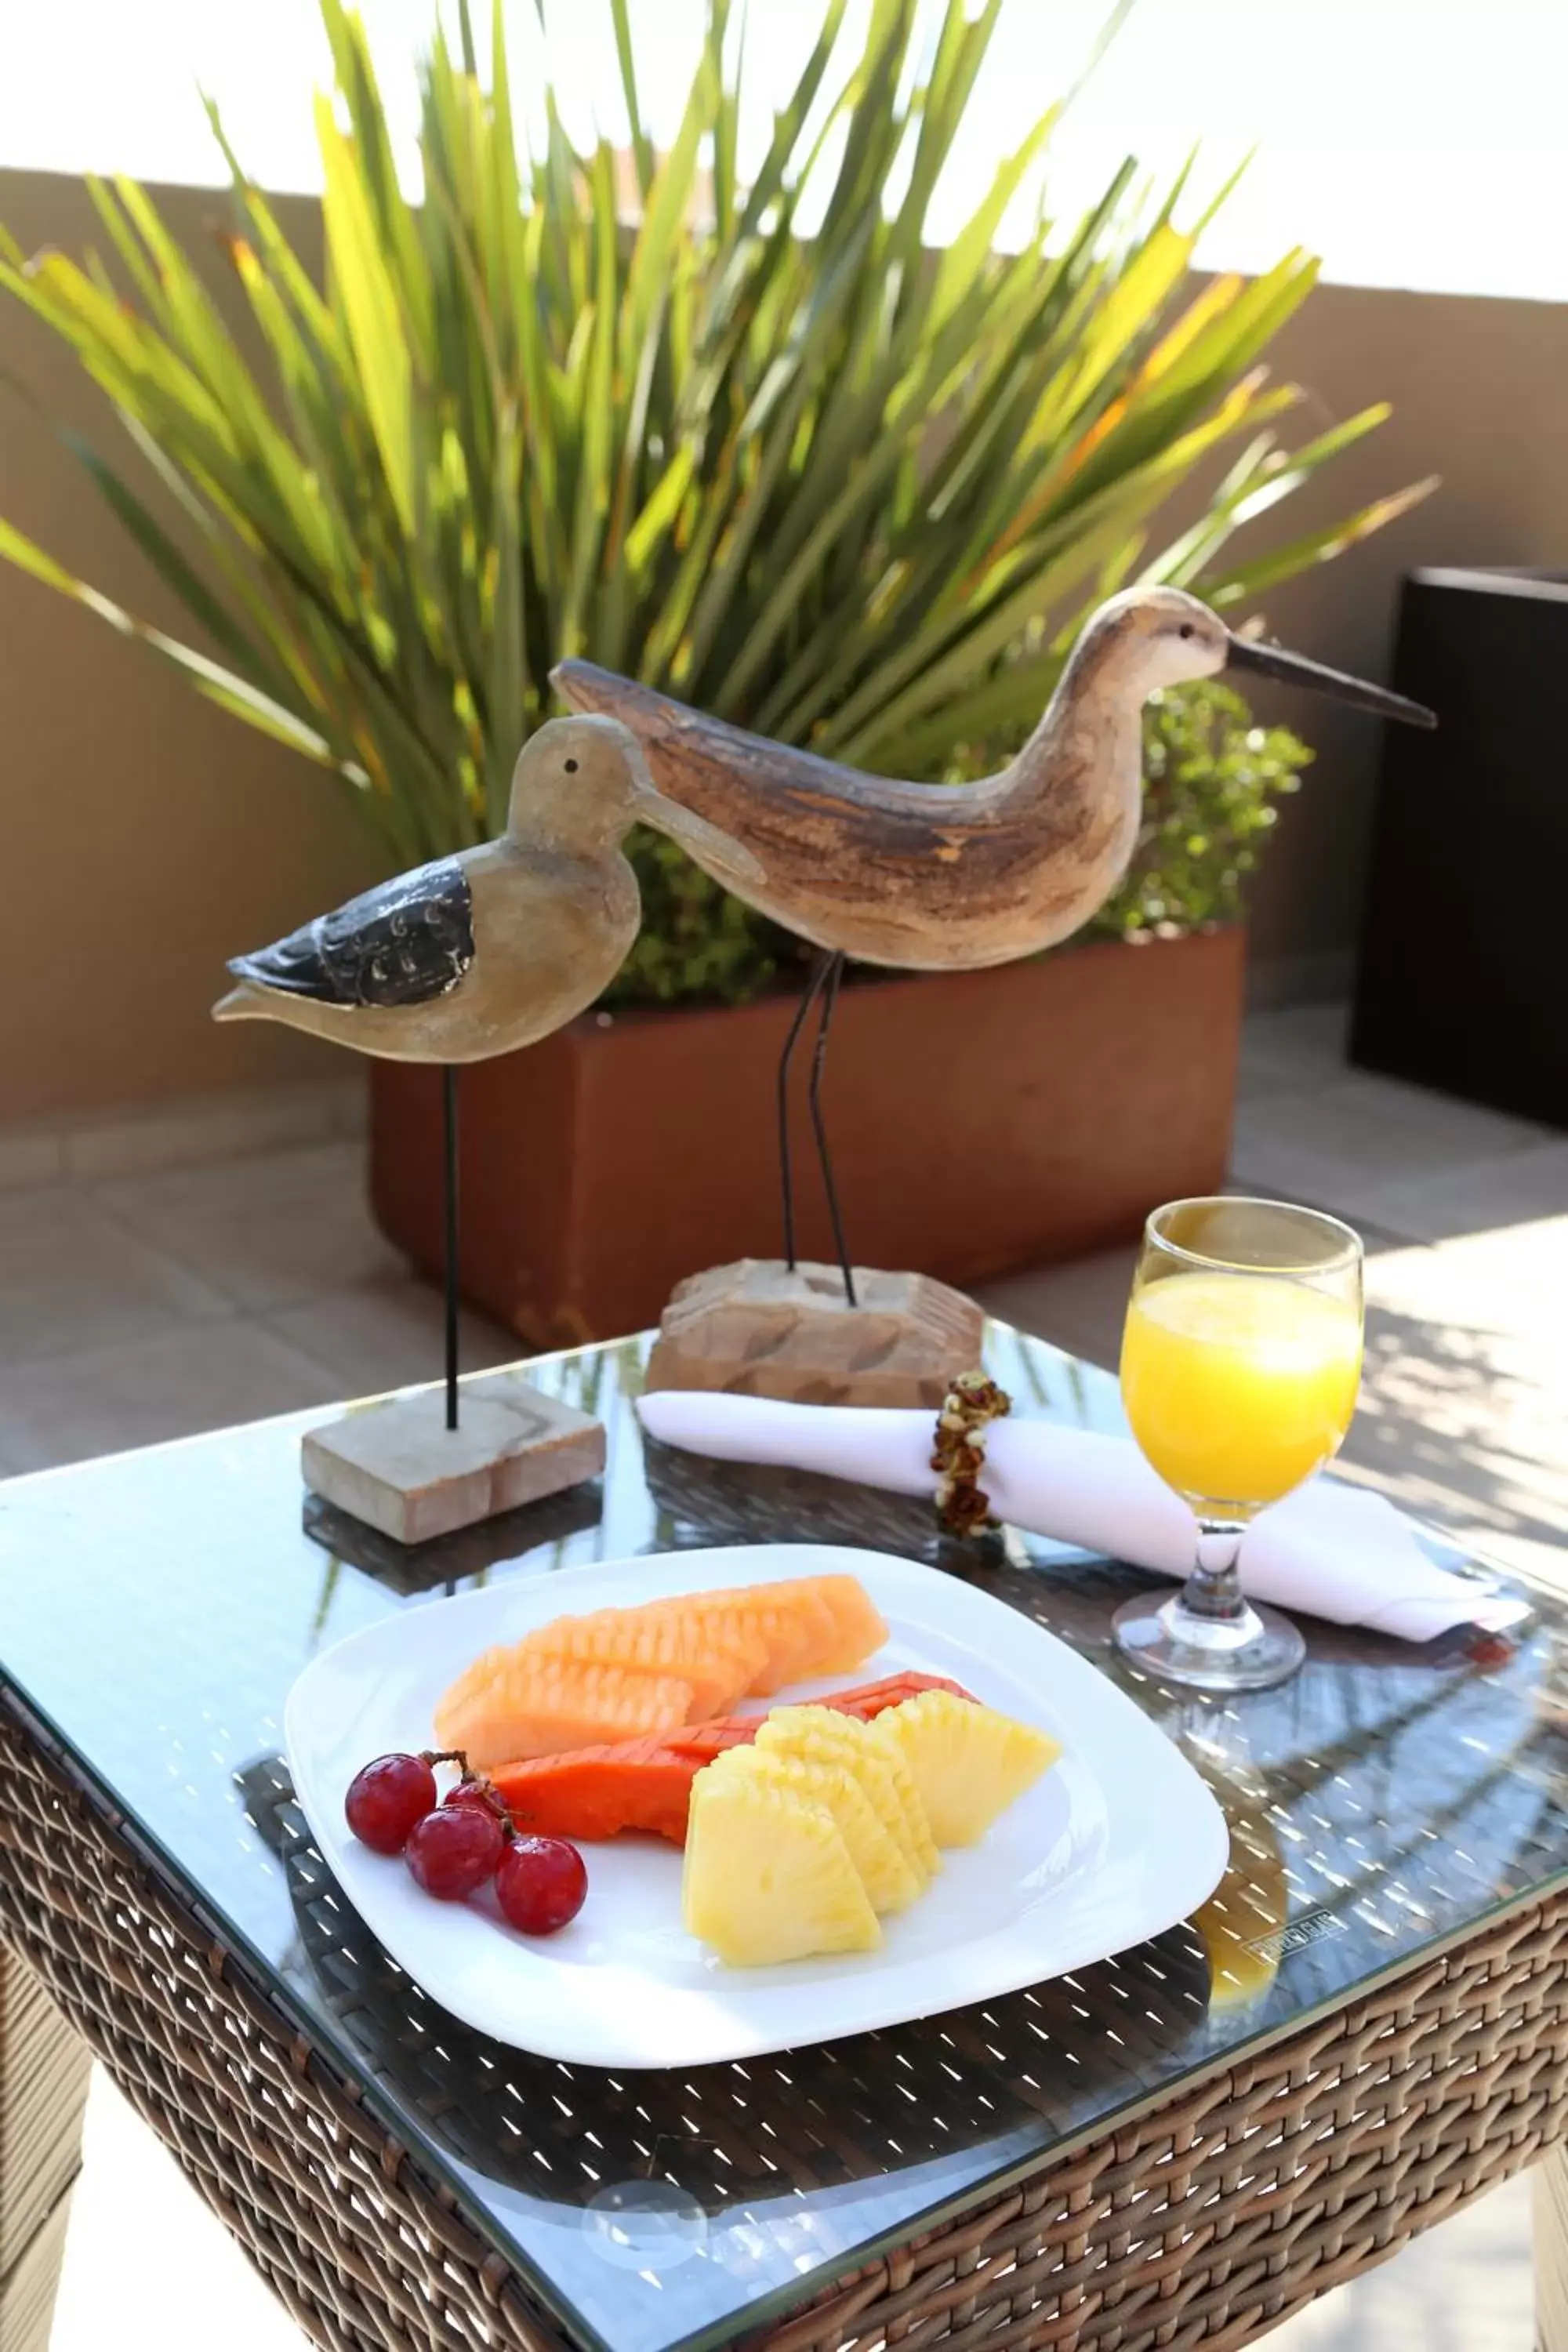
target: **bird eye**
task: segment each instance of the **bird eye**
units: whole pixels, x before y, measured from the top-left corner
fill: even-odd
[[[1186,623],[1180,625],[1179,635],[1184,639],[1191,639],[1194,633],[1194,624]]]
[[[575,759],[568,758],[564,763],[566,772],[571,773],[577,772],[578,763]]]

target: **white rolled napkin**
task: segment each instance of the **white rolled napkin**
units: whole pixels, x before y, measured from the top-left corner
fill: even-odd
[[[1384,1496],[1320,1478],[1264,1512],[1247,1530],[1238,1557],[1242,1587],[1255,1599],[1343,1624],[1360,1624],[1419,1643],[1466,1622],[1500,1632],[1528,1614],[1528,1602],[1485,1590],[1436,1564],[1420,1546],[1411,1524]],[[982,1485],[998,1518],[1068,1545],[1174,1577],[1184,1577],[1194,1564],[1194,1533],[1192,1514],[1150,1467],[1131,1440],[1034,1419],[1007,1418],[988,1424]],[[706,1456],[823,1473],[906,1495],[933,1495],[937,1476],[931,1466],[934,1416],[919,1411],[805,1405],[711,1391],[666,1391],[644,1395],[637,1407],[644,1427],[655,1439]]]

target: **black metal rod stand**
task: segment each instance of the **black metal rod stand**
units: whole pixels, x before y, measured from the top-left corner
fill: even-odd
[[[787,1034],[779,1063],[776,1084],[777,1121],[784,1257],[789,1270],[795,1271],[797,1256],[793,1171],[789,1128],[788,1081],[793,1055],[811,1010],[820,998],[821,1006],[808,1085],[808,1102],[837,1258],[848,1306],[856,1307],[858,1300],[835,1181],[821,1101],[821,1089],[828,1035],[837,1005],[845,962],[842,953],[825,950],[816,958]]]
[[[446,1426],[449,1432],[458,1428],[458,1327],[459,1296],[458,1151],[458,1068],[447,1064],[443,1070],[444,1129],[445,1248],[444,1252]]]
[[[819,1021],[809,1080],[808,1102],[835,1244],[847,1305],[853,1308],[858,1305],[852,1267],[841,1216],[820,1097],[828,1034],[837,1007],[845,962],[843,953],[834,952],[827,958]]]
[[[780,1057],[776,1081],[777,1128],[783,1219],[784,1253],[788,1270],[795,1271],[797,1255],[788,1103],[788,1081],[794,1052],[809,1013],[827,977],[831,956],[820,955],[814,959],[807,982],[798,1004]]]

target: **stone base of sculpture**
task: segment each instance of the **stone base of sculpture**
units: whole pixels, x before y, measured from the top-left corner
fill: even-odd
[[[664,1312],[647,1370],[647,1387],[719,1390],[801,1402],[940,1408],[952,1378],[980,1361],[984,1319],[980,1307],[961,1293],[923,1275],[854,1269],[858,1304],[847,1304],[841,1271],[834,1265],[746,1259],[694,1275],[678,1286]]]
[[[405,1545],[420,1544],[596,1476],[605,1465],[605,1431],[593,1417],[534,1389],[518,1371],[502,1371],[462,1383],[460,1425],[453,1431],[445,1426],[445,1395],[439,1387],[369,1403],[305,1433],[301,1443],[301,1469],[310,1492]]]

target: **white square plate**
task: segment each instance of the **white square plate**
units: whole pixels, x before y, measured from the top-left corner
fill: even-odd
[[[1228,1839],[1218,1804],[1185,1759],[1111,1682],[1044,1629],[979,1589],[922,1565],[870,1551],[800,1544],[648,1555],[497,1584],[391,1615],[316,1657],[294,1685],[284,1735],[296,1791],[321,1853],[356,1907],[402,1969],[456,2017],[500,2041],[550,2058],[611,2068],[698,2065],[850,2034],[979,2001],[1089,1965],[1168,1928],[1197,1908],[1220,1881]],[[910,1910],[888,1922],[880,1950],[744,1970],[725,1968],[681,1929],[679,1853],[658,1841],[627,1838],[584,1847],[591,1889],[577,1920],[552,1938],[528,1939],[506,1927],[492,1906],[439,1904],[418,1891],[401,1859],[376,1856],[348,1832],[342,1806],[352,1776],[375,1755],[428,1745],[438,1696],[478,1654],[560,1616],[724,1586],[836,1572],[858,1575],[889,1625],[889,1643],[854,1675],[791,1688],[795,1698],[910,1669],[953,1677],[983,1701],[1043,1727],[1063,1743],[1062,1759],[973,1848],[946,1854],[942,1872]]]

